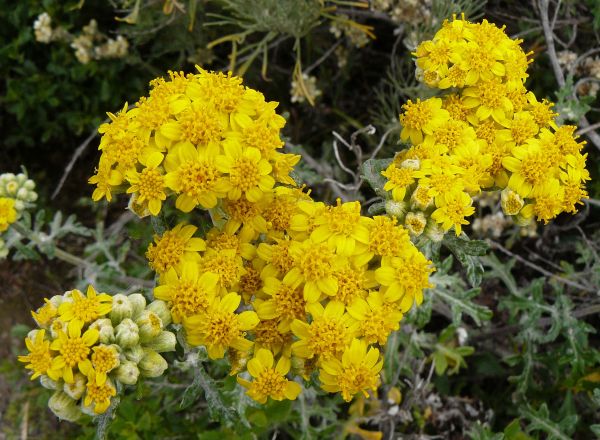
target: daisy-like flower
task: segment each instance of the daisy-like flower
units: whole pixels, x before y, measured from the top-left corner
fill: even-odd
[[[465,219],[471,215],[476,211],[472,204],[472,199],[468,194],[462,191],[452,190],[435,199],[438,207],[431,215],[432,219],[441,224],[444,230],[448,230],[453,227],[457,236],[462,232],[462,226],[470,223]]]
[[[415,180],[415,172],[414,168],[398,166],[396,163],[392,162],[387,169],[381,172],[382,175],[388,179],[384,186],[384,191],[391,191],[393,200],[398,201],[403,201],[407,190]]]
[[[116,395],[116,390],[111,381],[109,380],[105,380],[100,384],[96,377],[95,372],[91,370],[86,387],[86,393],[82,403],[88,407],[93,407],[94,412],[97,414],[102,414],[107,410],[110,405],[110,399]]]
[[[174,269],[170,269],[164,277],[159,286],[155,287],[154,292],[155,298],[166,301],[170,306],[172,316],[175,323],[180,323],[184,318],[204,313],[216,294],[217,290],[218,275],[211,272],[207,272],[200,275],[198,264],[194,262],[185,262],[180,276]]]
[[[163,155],[158,152],[154,152],[145,157],[143,155],[140,161],[146,167],[139,173],[135,170],[131,170],[126,173],[126,178],[131,185],[127,190],[127,193],[133,194],[132,202],[134,206],[140,207],[143,214],[147,211],[154,216],[158,215],[161,209],[162,203],[166,198],[164,177],[158,168],[163,159]]]
[[[368,398],[368,390],[375,392],[380,382],[379,375],[383,365],[383,360],[380,360],[380,354],[378,349],[372,347],[367,350],[367,345],[364,341],[357,339],[353,339],[347,348],[346,347],[341,357],[341,361],[337,358],[332,358],[322,361],[319,378],[321,382],[321,387],[328,392],[340,392],[345,401],[349,402],[355,394],[361,392]]]
[[[164,166],[167,173],[164,178],[166,186],[178,194],[176,201],[176,208],[184,212],[189,212],[199,205],[207,209],[213,208],[219,199],[224,197],[229,187],[215,163],[215,159],[219,151],[217,147],[196,148],[190,143],[184,143],[180,147],[172,149],[167,155]]]
[[[100,386],[105,384],[107,380],[107,374],[120,365],[119,351],[117,349],[114,345],[109,346],[109,345],[100,344],[100,345],[92,347],[92,351],[91,360],[95,377],[96,385]]]
[[[330,247],[335,248],[338,255],[347,257],[365,252],[367,248],[369,233],[369,227],[372,222],[371,218],[365,217],[360,215],[361,207],[360,202],[348,202],[342,204],[339,198],[337,200],[337,206],[330,207],[320,215],[315,218],[316,229],[311,234],[311,239],[317,243],[327,242]]]
[[[267,300],[259,302],[255,302],[258,316],[261,320],[279,319],[279,330],[283,332],[289,331],[290,326],[294,319],[306,320],[306,302],[303,296],[302,288],[296,285],[289,285],[285,281],[281,281],[275,277],[269,277],[264,280],[263,292],[270,296]]]
[[[30,354],[19,356],[17,360],[28,364],[24,367],[33,371],[32,372],[31,381],[42,375],[46,375],[54,380],[58,380],[60,377],[60,373],[51,367],[52,366],[54,355],[50,348],[50,341],[45,339],[45,329],[37,330],[34,337],[27,337],[25,341],[26,346]]]
[[[154,242],[149,245],[146,255],[149,262],[150,267],[154,270],[161,276],[171,268],[175,269],[179,274],[185,261],[193,261],[198,262],[200,258],[198,252],[202,251],[206,249],[206,243],[200,238],[192,236],[198,230],[196,226],[180,223],[174,228],[165,232],[161,237],[154,235]]]
[[[291,368],[291,363],[289,357],[281,356],[276,365],[274,367],[274,358],[272,352],[266,349],[259,349],[253,358],[248,361],[247,367],[248,371],[254,380],[248,381],[238,376],[237,381],[244,387],[248,389],[247,393],[252,399],[264,405],[269,397],[279,401],[286,399],[291,400],[295,400],[301,391],[301,386],[297,383],[284,378]]]
[[[52,370],[59,372],[58,376],[63,378],[68,383],[72,383],[74,379],[73,368],[78,368],[81,373],[88,375],[93,368],[92,363],[88,357],[92,346],[98,341],[99,333],[97,329],[88,329],[82,334],[82,326],[75,321],[71,321],[68,325],[67,329],[68,333],[59,332],[56,339],[51,343],[50,348],[61,353],[52,360]]]
[[[38,325],[42,328],[47,328],[58,315],[58,307],[53,303],[49,300],[45,298],[45,304],[37,310],[37,312],[32,311],[31,314],[34,319]]]
[[[186,331],[188,344],[196,346],[201,345],[206,346],[210,359],[218,359],[224,357],[226,350],[230,347],[243,352],[248,351],[252,346],[252,342],[244,338],[245,332],[257,326],[259,319],[255,311],[245,311],[241,313],[235,313],[241,302],[241,296],[234,292],[226,294],[223,298],[214,298],[206,312],[184,319],[183,323]]]
[[[522,197],[535,196],[536,188],[541,186],[544,182],[551,178],[556,174],[557,170],[549,161],[547,155],[537,143],[531,143],[525,146],[513,148],[511,156],[506,157],[502,160],[502,164],[508,171],[512,172],[508,182],[508,187],[516,192]]]
[[[329,301],[325,308],[319,303],[308,304],[307,309],[312,317],[312,323],[308,323],[297,319],[292,322],[291,327],[292,332],[300,339],[292,345],[292,350],[295,355],[301,358],[309,359],[317,356],[321,359],[327,359],[341,355],[345,348],[349,344],[357,329],[357,323],[345,310],[344,303],[337,301]]]
[[[442,109],[442,100],[439,98],[430,98],[424,101],[418,99],[414,103],[410,100],[401,107],[405,110],[400,116],[400,122],[402,126],[401,139],[405,141],[410,138],[412,144],[420,144],[423,140],[424,134],[432,134],[433,130],[449,118],[449,114],[446,110]]]
[[[15,207],[15,200],[11,198],[4,197],[0,197],[0,232],[6,231],[8,229],[9,225],[15,222],[17,218],[17,213]]]
[[[407,250],[402,256],[388,258],[386,257],[382,258],[381,267],[375,270],[375,279],[386,288],[382,290],[386,302],[398,302],[401,311],[405,313],[412,307],[415,302],[419,305],[423,302],[423,289],[432,287],[429,281],[429,274],[433,272],[432,263],[420,252],[415,248]]]
[[[224,154],[217,157],[216,161],[216,165],[219,171],[229,176],[226,185],[227,197],[231,200],[236,200],[243,196],[250,202],[257,202],[261,200],[264,194],[271,191],[275,183],[274,178],[270,175],[272,167],[267,160],[262,157],[258,149],[250,147],[245,149],[238,143],[235,142],[224,145]]]
[[[513,110],[513,104],[507,96],[507,89],[505,84],[501,82],[497,77],[493,79],[479,82],[473,86],[463,89],[463,95],[465,98],[464,103],[467,108],[472,109],[476,108],[475,115],[482,121],[490,117],[498,123],[502,123],[507,117],[511,118]]]
[[[110,312],[112,308],[112,296],[105,293],[98,294],[92,285],[88,285],[86,295],[76,289],[71,291],[71,301],[67,300],[62,302],[58,309],[60,319],[64,322],[74,322],[81,327],[85,324],[90,323]]]
[[[386,344],[388,337],[391,332],[399,329],[399,323],[403,316],[402,312],[385,303],[383,294],[379,292],[371,292],[366,300],[361,298],[354,301],[347,309],[348,313],[359,322],[359,335],[369,344],[379,343],[382,346]]]

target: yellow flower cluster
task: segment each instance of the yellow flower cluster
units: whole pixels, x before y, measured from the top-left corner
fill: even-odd
[[[488,22],[474,23],[454,17],[453,21],[446,21],[432,40],[421,43],[415,52],[418,75],[428,86],[448,91],[443,96],[407,102],[400,117],[402,128],[401,139],[412,143],[411,147],[397,154],[392,164],[382,174],[388,179],[383,189],[390,191],[396,212],[416,237],[428,228],[454,229],[457,235],[473,213],[472,198],[483,191],[501,191],[502,207],[506,215],[515,216],[518,224],[528,224],[534,217],[546,223],[562,212],[576,212],[576,206],[586,196],[585,181],[590,179],[585,163],[587,154],[580,153],[584,144],[576,139],[574,126],[557,126],[551,102],[539,100],[524,85],[530,60],[520,46],[521,40],[511,40],[502,29]]]
[[[159,275],[159,284],[154,290],[154,297],[168,303],[174,323],[183,325],[188,344],[205,347],[211,360],[229,356],[233,375],[247,370],[252,379],[237,378],[256,401],[295,399],[302,387],[288,377],[290,372],[305,377],[319,369],[322,388],[331,392],[339,391],[347,401],[358,392],[377,389],[382,361],[377,345],[382,346],[414,303],[420,304],[433,267],[411,242],[408,232],[389,217],[364,218],[359,201],[328,206],[314,200],[288,176],[300,157],[276,151],[284,145],[278,133],[286,121],[274,112],[278,103],[265,102],[263,95],[242,85],[240,78],[201,70],[198,75],[171,74],[170,80],[156,79],[148,98],[142,98],[133,109],[125,108],[100,128],[102,153],[96,175],[89,180],[96,185],[93,199],[110,198],[113,192],[124,187],[133,197],[129,207],[139,213],[157,215],[168,196],[172,196],[179,211],[208,210],[214,226],[204,237],[196,237],[197,226],[181,223],[156,238],[145,253],[153,270]]]
[[[161,375],[167,367],[166,360],[158,353],[174,350],[176,342],[175,334],[163,329],[171,322],[169,310],[164,302],[156,301],[146,306],[146,299],[140,294],[110,296],[105,293],[98,294],[90,284],[85,295],[77,289],[45,300],[45,304],[31,314],[40,328],[31,331],[25,341],[29,353],[19,357],[19,361],[26,363],[26,368],[32,371],[31,379],[40,378],[42,385],[56,391],[49,402],[50,409],[59,417],[71,421],[77,420],[84,414],[95,415],[104,413],[110,405],[111,399],[122,385],[134,385],[140,375],[147,377],[156,377]]]
[[[288,173],[299,160],[299,156],[277,152],[283,145],[278,133],[286,121],[274,111],[278,103],[266,102],[261,93],[243,86],[240,78],[220,73],[211,73],[198,68],[198,75],[170,72],[170,81],[160,78],[152,81],[149,96],[141,98],[133,109],[126,106],[116,115],[109,113],[111,121],[98,128],[102,136],[99,148],[102,152],[96,173],[88,182],[97,185],[92,198],[97,201],[105,197],[110,202],[113,191],[125,191],[132,195],[131,208],[140,215],[158,215],[163,201],[171,194],[176,195],[176,207],[186,213],[197,207],[207,209],[214,208],[219,200],[257,202],[270,192],[276,182],[294,184]]]
[[[6,231],[8,229],[9,225],[15,222],[17,218],[17,212],[15,208],[15,200],[11,198],[5,197],[0,197],[0,232]]]

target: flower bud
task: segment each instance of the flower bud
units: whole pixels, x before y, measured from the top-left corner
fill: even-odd
[[[144,310],[139,317],[135,322],[139,326],[140,342],[145,343],[151,341],[158,336],[161,332],[163,328],[162,320],[160,318],[157,314],[153,312],[148,310]]]
[[[124,320],[132,317],[133,313],[133,309],[132,305],[126,296],[121,294],[113,295],[112,309],[109,316],[112,322],[115,326]]]
[[[429,189],[426,187],[418,185],[415,189],[411,195],[410,202],[413,209],[424,211],[433,206],[434,199],[429,194]]]
[[[143,295],[139,294],[132,294],[127,297],[132,306],[132,314],[131,318],[135,320],[146,307],[146,300]]]
[[[47,376],[45,375],[41,375],[40,378],[40,384],[45,388],[51,390],[57,390],[58,388],[58,382],[53,380]]]
[[[145,349],[144,351],[145,355],[144,356],[138,365],[138,367],[142,376],[150,378],[157,377],[161,376],[168,367],[167,361],[159,354],[153,350]]]
[[[26,181],[27,180],[27,176],[25,174],[21,173],[20,173],[14,177],[17,183],[19,186],[23,185]]]
[[[48,402],[48,406],[53,413],[60,419],[69,421],[70,422],[74,422],[80,419],[82,415],[77,405],[75,400],[74,400],[62,391],[56,391],[50,398]]]
[[[17,198],[21,199],[22,200],[26,200],[28,196],[29,192],[28,190],[22,187],[17,191]]]
[[[70,397],[75,400],[79,400],[82,396],[86,388],[87,379],[82,373],[78,373],[74,375],[74,381],[71,383],[64,383],[63,387],[63,391]]]
[[[390,216],[398,218],[400,220],[402,220],[406,212],[407,207],[405,202],[401,202],[395,201],[390,199],[385,202],[385,210]]]
[[[29,179],[27,179],[23,185],[24,188],[30,191],[34,190],[35,188],[35,183],[33,180]]]
[[[172,321],[172,317],[169,308],[165,302],[161,300],[155,300],[147,306],[147,310],[151,311],[157,314],[160,318],[162,322],[164,328],[168,326]]]
[[[19,186],[15,179],[12,181],[8,182],[5,187],[5,188],[7,195],[15,197],[19,188]]]
[[[431,219],[430,218],[424,232],[426,237],[427,237],[432,241],[437,243],[442,241],[444,237],[445,232],[441,226],[436,222]]]
[[[115,371],[115,376],[118,381],[124,384],[129,385],[134,385],[137,383],[140,372],[135,362],[129,361],[124,361]]]
[[[99,334],[99,342],[105,344],[112,344],[115,340],[115,335],[113,326],[111,320],[107,318],[102,318],[93,322],[89,327],[98,330]]]
[[[141,361],[145,354],[143,349],[141,345],[137,345],[123,352],[123,354],[125,358],[124,362],[129,361],[133,362],[137,364]]]
[[[57,308],[62,304],[63,300],[63,295],[53,295],[49,300],[49,302],[53,304],[53,306]]]
[[[167,331],[162,331],[159,335],[154,338],[144,345],[144,349],[145,348],[151,349],[159,353],[171,351],[175,351],[176,341],[176,337],[174,333]]]
[[[518,193],[506,187],[501,193],[501,205],[503,212],[507,215],[513,216],[518,214],[524,206],[525,202]]]
[[[14,209],[18,212],[22,211],[25,209],[25,205],[23,201],[17,199],[17,200],[14,201]]]
[[[122,348],[129,348],[134,346],[139,343],[139,330],[137,325],[130,319],[126,318],[119,323],[115,328],[115,335],[116,343]]]
[[[422,212],[410,212],[406,214],[406,215],[404,224],[411,234],[415,236],[420,236],[423,232],[427,224],[427,220],[425,216]]]

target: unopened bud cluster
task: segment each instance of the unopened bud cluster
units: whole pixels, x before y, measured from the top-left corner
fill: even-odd
[[[142,294],[121,295],[97,294],[93,287],[89,286],[86,295],[76,289],[45,300],[46,304],[31,314],[40,328],[31,331],[25,341],[29,351],[28,355],[18,357],[33,372],[31,379],[39,378],[42,386],[55,390],[47,405],[62,420],[77,421],[85,414],[93,416],[104,413],[110,406],[112,398],[127,385],[135,385],[140,377],[151,378],[161,376],[168,367],[167,361],[160,353],[175,351],[176,336],[165,328],[171,323],[171,315],[166,304],[159,300],[148,303]]]

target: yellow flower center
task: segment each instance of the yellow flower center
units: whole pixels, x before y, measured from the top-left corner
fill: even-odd
[[[250,295],[256,294],[263,286],[262,278],[259,271],[250,266],[246,268],[246,274],[242,275],[240,279],[240,292]]]
[[[369,249],[378,255],[383,256],[398,256],[401,252],[402,246],[407,244],[407,232],[401,227],[396,225],[397,220],[386,217],[377,217],[375,220],[375,224],[370,232],[369,243]]]
[[[243,193],[248,190],[257,186],[260,179],[260,172],[258,166],[258,164],[248,157],[240,157],[235,162],[230,171],[229,176],[230,181],[233,186],[240,189]]]
[[[74,300],[72,304],[72,310],[74,317],[86,323],[96,320],[99,316],[98,308],[102,305],[96,296],[96,298],[78,297],[74,297]]]
[[[563,203],[563,198],[553,194],[552,196],[536,197],[534,207],[534,211],[539,220],[543,220],[546,224],[550,220],[555,217],[560,210]]]
[[[547,179],[549,168],[546,155],[541,152],[536,152],[530,154],[521,161],[520,175],[521,173],[526,181],[534,185],[542,182]]]
[[[182,164],[181,165],[178,171],[179,182],[181,187],[181,191],[190,197],[195,198],[199,197],[205,192],[210,191],[220,175],[220,174],[216,167],[207,161],[189,161]]]
[[[304,253],[300,256],[299,267],[308,281],[316,281],[328,277],[332,271],[331,267],[335,257],[332,251],[325,243],[321,244],[314,244],[306,249],[304,249]]]
[[[89,380],[87,384],[87,395],[92,401],[97,403],[104,402],[108,400],[117,393],[116,392],[115,389],[107,382],[102,385],[97,385],[96,380]]]
[[[425,216],[421,213],[415,213],[411,212],[406,215],[405,221],[405,225],[410,232],[415,235],[418,236],[422,234],[425,228],[426,224],[426,220]]]
[[[84,342],[80,337],[77,338],[71,338],[64,340],[59,351],[65,360],[65,362],[68,367],[72,367],[76,365],[80,362],[86,359],[89,353],[90,349]]]
[[[542,102],[532,106],[530,111],[535,121],[538,125],[543,127],[548,125],[558,114],[552,111],[553,103],[548,102],[545,98]]]
[[[388,315],[388,311],[384,308],[379,308],[381,309],[372,310],[367,313],[364,320],[361,323],[360,329],[367,343],[378,343],[382,345],[385,345],[390,332],[392,331],[394,326],[389,324]]]
[[[274,200],[263,213],[264,218],[270,223],[272,228],[278,231],[284,231],[289,229],[291,217],[294,215],[297,205],[296,201],[289,198],[278,197]]]
[[[206,292],[202,290],[198,284],[185,280],[180,280],[173,288],[171,292],[171,312],[176,320],[180,320],[184,317],[187,317],[198,314],[205,311],[209,305],[209,298]]]
[[[294,261],[289,252],[289,248],[291,241],[283,241],[271,246],[272,252],[271,263],[280,273],[284,274],[288,272],[294,265]]]
[[[419,99],[414,103],[410,100],[405,104],[403,105],[404,113],[400,115],[400,122],[405,127],[421,130],[423,126],[430,122],[433,116],[433,111],[428,102],[424,100],[422,103]]]
[[[36,373],[45,374],[47,370],[51,368],[52,360],[52,356],[50,351],[46,345],[42,346],[36,346],[33,351],[26,356],[26,358],[32,366],[32,370]]]
[[[559,147],[560,151],[563,155],[574,154],[578,153],[582,149],[582,144],[577,142],[574,138],[573,134],[576,128],[575,126],[561,126],[556,130],[554,140],[555,138],[555,144]]]
[[[350,236],[354,231],[359,222],[361,217],[360,212],[361,207],[359,202],[350,202],[341,206],[341,202],[338,198],[338,206],[332,207],[327,211],[325,211],[324,216],[326,219],[328,228],[336,235]]]
[[[411,184],[414,180],[413,173],[415,171],[409,168],[397,167],[394,163],[384,171],[382,173],[383,176],[388,178],[391,183],[396,187],[405,187]]]
[[[469,67],[469,69],[479,73],[483,73],[491,71],[496,61],[495,57],[492,54],[488,47],[470,46],[464,53],[465,64]]]
[[[162,273],[166,272],[170,268],[176,266],[180,262],[184,252],[185,243],[177,234],[171,231],[167,231],[157,243],[149,246],[146,254],[150,267],[157,272]]]
[[[467,72],[461,69],[456,65],[455,65],[448,69],[447,78],[452,86],[456,87],[464,85],[467,76]]]
[[[287,381],[282,375],[272,368],[267,368],[260,373],[259,377],[255,378],[251,385],[250,391],[254,394],[262,396],[270,396],[279,397],[284,395]]]
[[[226,250],[235,250],[238,255],[240,254],[240,241],[238,235],[232,235],[225,233],[219,233],[221,234],[209,235],[207,242],[207,248],[212,249],[217,251]]]
[[[533,137],[538,131],[538,127],[532,118],[524,118],[526,117],[513,120],[511,127],[511,135],[513,140],[515,141],[516,145],[520,145],[525,143],[525,141]]]
[[[226,255],[215,253],[203,258],[200,264],[200,270],[202,273],[207,272],[211,272],[219,276],[219,286],[227,288],[238,282],[240,275],[240,269],[233,255]]]
[[[238,319],[230,313],[218,310],[216,311],[212,311],[207,317],[207,321],[204,326],[204,331],[207,341],[212,344],[219,344],[227,346],[231,345],[237,338],[241,336]]]
[[[301,288],[294,289],[292,287],[282,283],[277,291],[272,296],[275,303],[277,316],[281,318],[298,319],[303,319],[306,317],[305,306],[306,304],[303,296],[303,292]]]
[[[58,309],[52,303],[48,302],[44,306],[39,309],[37,313],[33,312],[31,313],[36,321],[42,327],[48,326],[57,315]]]
[[[444,101],[443,108],[447,110],[452,118],[456,120],[465,121],[467,120],[467,116],[469,112],[468,108],[464,106],[460,97],[460,96],[453,94],[446,97]]]
[[[226,74],[220,73],[213,73],[206,75],[202,75],[201,81],[208,98],[219,111],[230,113],[234,111],[243,97],[244,92],[244,88],[241,84],[243,79],[232,76],[231,73]]]
[[[414,258],[420,254],[416,254],[411,258],[403,258],[401,266],[396,269],[396,279],[406,292],[412,296],[416,292],[431,286],[429,282],[429,274],[434,270],[428,267],[432,263],[424,258]]]
[[[138,102],[139,113],[137,113],[136,120],[142,127],[152,130],[157,130],[166,122],[167,122],[170,116],[169,103],[166,96],[162,96],[159,94],[152,94],[150,98],[142,97]]]
[[[140,196],[146,200],[159,199],[163,195],[164,183],[164,178],[156,168],[146,168],[139,174],[139,182],[138,184]]]
[[[291,333],[281,334],[278,329],[279,323],[277,319],[272,319],[268,320],[262,320],[254,330],[255,338],[255,342],[268,349],[275,351],[274,349],[291,342]]]
[[[345,350],[347,343],[347,330],[343,323],[337,319],[321,318],[316,318],[311,324],[308,330],[309,334],[308,345],[315,355],[321,356],[325,359],[341,353]]]
[[[93,348],[93,353],[91,357],[92,362],[94,369],[98,372],[109,372],[118,365],[118,358],[114,350],[106,346],[99,346]]]
[[[502,107],[502,98],[506,96],[506,89],[501,83],[494,81],[484,81],[486,82],[481,82],[476,86],[477,88],[480,104],[483,106],[493,109]]]
[[[336,293],[336,298],[343,302],[346,305],[350,305],[358,298],[365,298],[367,293],[363,286],[364,286],[366,280],[363,272],[351,268],[347,268],[334,273],[338,281],[338,290]]]
[[[196,146],[205,146],[212,142],[217,142],[221,140],[223,129],[217,113],[212,106],[206,106],[201,109],[195,110],[190,109],[181,113],[178,118],[182,133],[183,138],[189,141]]]
[[[230,218],[238,221],[243,222],[250,220],[257,216],[260,212],[256,204],[248,201],[247,199],[243,197],[235,201],[227,200],[224,203],[224,207],[225,211],[229,214]]]
[[[362,365],[352,365],[344,368],[342,374],[338,375],[338,383],[342,396],[346,401],[350,401],[353,395],[354,395],[362,390],[371,389],[373,390],[377,388],[378,380],[377,375],[374,375],[368,368],[361,364]]]
[[[493,119],[489,119],[483,122],[482,122],[476,127],[476,131],[477,137],[486,141],[489,145],[493,144],[496,136],[496,124]]]
[[[243,130],[243,134],[244,140],[247,146],[257,148],[263,156],[268,156],[275,150],[279,148],[284,144],[279,137],[278,130],[267,126],[264,122],[258,122],[248,127]]]

